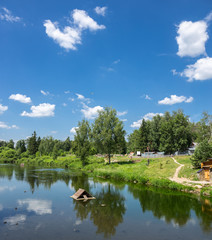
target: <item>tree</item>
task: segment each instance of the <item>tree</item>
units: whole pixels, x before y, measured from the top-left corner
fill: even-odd
[[[165,152],[167,155],[167,153],[171,153],[175,152],[174,143],[173,123],[173,119],[169,112],[166,112],[163,118],[162,118],[160,131],[161,133],[160,141],[160,145],[159,150]]]
[[[55,140],[51,137],[46,137],[42,138],[42,139],[40,143],[39,148],[38,148],[42,156],[43,155],[50,155],[53,151],[54,146],[55,144]]]
[[[30,155],[35,155],[38,150],[38,146],[39,148],[38,143],[40,142],[37,142],[38,138],[37,140],[37,135],[35,130],[32,135],[32,136],[27,139],[27,149]]]
[[[64,142],[64,148],[63,146],[65,152],[66,150],[67,152],[70,151],[71,147],[71,141],[69,137],[67,137],[67,138]]]
[[[16,144],[16,149],[19,155],[24,152],[26,151],[25,140],[19,140]]]
[[[14,149],[14,142],[11,138],[7,144],[7,148],[8,147],[12,149]]]
[[[98,116],[95,121],[93,127],[93,133],[92,131],[93,136],[92,136],[98,152],[107,154],[109,159],[109,163],[110,165],[111,154],[114,153],[118,153],[121,144],[122,146],[125,141],[125,136],[126,132],[123,128],[123,122],[118,119],[116,110],[111,108],[106,107],[103,111],[99,111]]]
[[[173,126],[174,144],[174,150],[183,152],[187,150],[190,146],[192,142],[192,136],[188,117],[184,115],[183,111],[181,110],[176,111],[178,112],[173,112],[173,117],[172,115],[173,121]]]
[[[81,160],[83,164],[83,167],[86,163],[87,158],[90,154],[91,145],[90,140],[90,136],[91,130],[88,121],[84,120],[83,121],[78,123],[78,127],[76,130],[76,134],[74,138],[74,139],[76,146],[75,152],[78,157],[80,157]]]
[[[212,115],[209,115],[207,112],[203,112],[203,116],[201,120],[196,124],[197,128],[197,142],[201,142],[205,139],[210,140],[212,140]]]
[[[207,161],[208,159],[212,157],[212,145],[210,144],[209,143],[207,139],[206,139],[202,141],[197,147],[192,157],[191,158],[192,165],[196,168],[199,168],[201,164],[201,162]]]
[[[150,126],[150,122],[145,120],[146,119],[143,119],[141,125],[139,129],[140,138],[139,139],[139,143],[140,147],[139,145],[141,151],[144,152],[147,150],[149,150],[150,141],[149,140]]]

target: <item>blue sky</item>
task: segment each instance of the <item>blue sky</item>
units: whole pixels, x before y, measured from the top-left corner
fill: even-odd
[[[128,1],[112,0],[64,0],[56,1],[44,0],[1,0],[0,5],[0,128],[0,139],[7,140],[11,139],[18,140],[30,136],[35,129],[41,137],[51,135],[56,138],[65,139],[68,135],[73,139],[74,129],[79,121],[86,117],[92,123],[98,111],[107,106],[115,108],[123,121],[128,134],[138,127],[143,118],[149,119],[156,114],[162,114],[166,111],[181,109],[195,122],[199,120],[203,111],[207,111],[211,114],[212,93],[212,0],[180,0],[176,1],[166,0],[161,1],[155,0]]]

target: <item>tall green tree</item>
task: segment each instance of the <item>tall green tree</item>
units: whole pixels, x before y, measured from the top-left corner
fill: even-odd
[[[38,147],[39,141],[38,143],[37,139],[38,141],[36,131],[34,131],[32,135],[32,136],[27,139],[27,149],[30,155],[35,155],[38,150],[38,149],[39,145]]]
[[[160,129],[161,134],[160,141],[160,145],[159,150],[166,153],[167,154],[173,153],[175,152],[174,141],[173,123],[173,119],[170,113],[168,112],[166,112],[163,117],[161,123],[161,131]]]
[[[12,149],[14,149],[14,142],[11,138],[7,144],[7,148],[8,147]]]
[[[19,140],[16,144],[16,149],[18,153],[19,154],[20,154],[24,152],[26,152],[26,147],[25,140]]]
[[[199,142],[199,143],[206,139],[210,141],[212,141],[212,115],[210,115],[206,112],[203,112],[201,120],[196,124],[197,136],[197,142]]]
[[[84,121],[78,123],[78,127],[76,130],[76,134],[74,138],[75,144],[75,152],[78,157],[80,157],[81,160],[83,164],[83,166],[85,165],[87,161],[87,157],[90,155],[91,145],[90,138],[91,130],[89,124],[89,122],[85,120],[82,120]]]
[[[187,150],[190,146],[192,142],[192,135],[190,127],[189,122],[188,116],[185,116],[182,110],[178,110],[177,112],[173,112],[172,118],[173,120],[173,127],[174,145],[174,150],[177,151],[183,152]]]
[[[110,165],[111,154],[116,153],[118,153],[121,144],[122,146],[125,141],[125,135],[126,133],[123,127],[123,122],[118,119],[116,110],[111,108],[106,107],[103,111],[99,111],[98,116],[95,121],[93,127],[93,131],[92,133],[95,144],[98,151],[98,152],[107,154],[109,159],[109,163]]]

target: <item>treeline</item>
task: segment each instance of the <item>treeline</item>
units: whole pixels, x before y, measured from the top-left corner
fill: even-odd
[[[192,142],[200,143],[204,140],[211,141],[211,127],[212,129],[211,120],[211,116],[205,112],[203,113],[203,117],[199,122],[195,123],[190,122],[189,117],[184,114],[182,110],[174,111],[172,113],[166,112],[163,116],[157,115],[152,118],[152,120],[147,120],[143,119],[140,128],[129,135],[128,140],[128,151],[139,151],[146,152],[144,151],[159,152],[165,152],[165,154],[172,154],[177,151],[182,152],[186,151],[192,144]]]
[[[64,141],[53,139],[53,137],[45,137],[41,139],[35,132],[26,140],[19,140],[15,145],[13,139],[8,142],[0,141],[0,160],[10,160],[24,158],[32,158],[44,156],[49,156],[56,160],[58,156],[65,156],[69,153],[73,153],[82,159],[83,164],[86,164],[86,160],[89,155],[99,154],[107,154],[110,162],[111,154],[122,154],[139,151],[144,152],[148,151],[155,152],[163,152],[166,154],[172,154],[177,151],[182,152],[186,151],[191,146],[192,142],[198,142],[201,149],[207,149],[207,154],[204,154],[204,160],[212,156],[212,148],[211,144],[212,136],[212,126],[211,115],[204,113],[202,118],[199,122],[195,123],[190,122],[189,117],[184,114],[182,110],[175,111],[171,113],[167,111],[163,116],[157,115],[150,120],[143,119],[140,128],[133,131],[128,137],[128,142],[125,138],[126,132],[125,132],[123,123],[117,116],[116,110],[111,108],[106,108],[100,112],[92,125],[88,121],[84,120],[78,123],[75,136],[72,142],[69,137]],[[192,161],[194,166],[198,166],[201,161],[202,151],[197,150]]]

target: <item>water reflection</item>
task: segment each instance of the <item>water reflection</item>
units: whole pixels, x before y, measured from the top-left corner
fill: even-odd
[[[73,209],[76,219],[74,219],[72,224],[77,228],[82,226],[85,220],[90,222],[97,228],[96,233],[101,235],[105,238],[110,238],[116,235],[118,226],[125,223],[127,210],[126,205],[131,205],[136,202],[141,205],[136,210],[136,215],[143,216],[149,212],[160,222],[164,222],[178,228],[189,226],[200,226],[203,232],[211,233],[212,229],[212,204],[211,200],[198,197],[191,195],[181,193],[148,188],[132,184],[127,185],[121,182],[114,182],[110,183],[102,180],[94,181],[86,175],[82,173],[75,174],[67,171],[44,169],[38,169],[34,167],[24,168],[18,166],[0,165],[0,180],[7,179],[12,182],[13,178],[17,181],[23,181],[29,184],[31,191],[34,195],[23,199],[20,195],[17,201],[18,208],[26,211],[16,215],[12,214],[5,216],[6,212],[5,203],[1,201],[0,206],[0,217],[4,215],[10,225],[14,227],[14,222],[22,224],[26,221],[27,212],[32,213],[38,216],[48,215],[52,214],[52,217],[59,218],[52,210],[53,203],[53,199],[49,200],[40,199],[36,194],[40,186],[44,187],[45,192],[49,192],[54,183],[64,182],[67,187],[73,193],[80,188],[84,188],[95,196],[96,200],[84,202],[67,199],[68,203]],[[0,185],[0,194],[5,194],[6,191],[9,192],[17,190],[14,186],[6,185]],[[60,204],[58,212],[63,212],[65,218],[67,207],[63,207],[63,203]],[[146,227],[149,223],[149,218],[146,222]]]
[[[25,199],[23,200],[18,200],[18,203],[20,207],[21,207],[25,205],[28,207],[26,207],[27,211],[31,212],[32,211],[36,213],[37,215],[52,214],[52,201],[46,200],[30,199]]]
[[[210,232],[212,229],[212,204],[210,200],[206,199],[202,199],[198,200],[196,196],[189,196],[186,194],[175,192],[175,193],[167,191],[159,190],[154,190],[156,189],[151,190],[144,187],[138,188],[129,184],[128,191],[133,194],[134,198],[139,199],[140,204],[143,214],[147,211],[151,211],[154,215],[156,217],[163,220],[167,223],[171,223],[175,226],[181,226],[185,225],[189,223],[196,224],[191,218],[191,210],[195,211],[196,215],[200,220],[200,224],[204,231]]]

